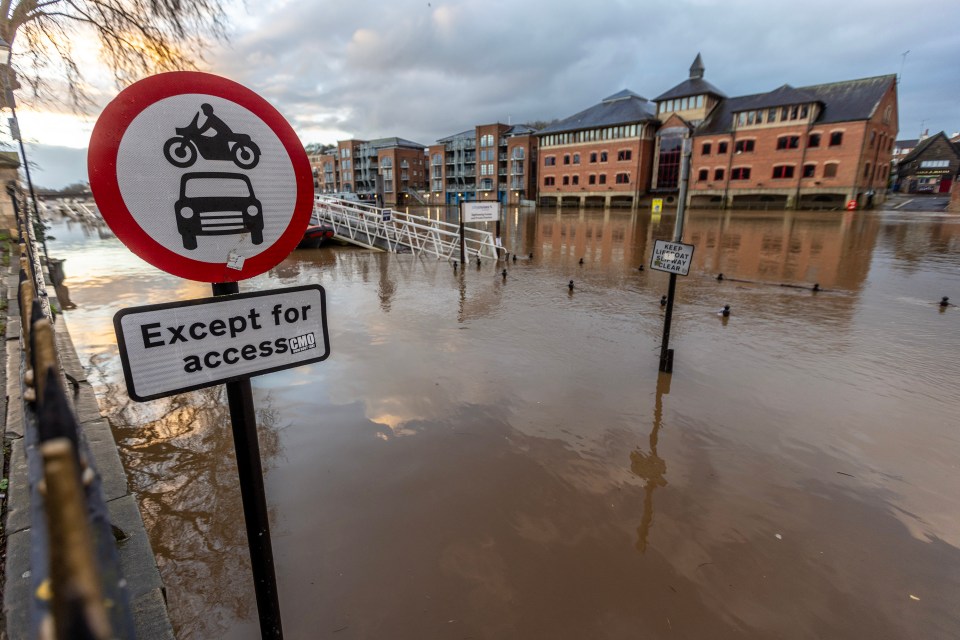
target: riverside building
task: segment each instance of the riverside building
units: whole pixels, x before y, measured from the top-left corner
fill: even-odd
[[[627,89],[605,99],[601,103],[539,131],[538,199],[541,204],[563,206],[635,206],[647,193],[674,203],[679,189],[680,157],[684,138],[691,138],[692,150],[688,203],[696,207],[842,208],[853,199],[861,208],[884,201],[891,157],[898,128],[896,77],[891,75],[795,88],[787,84],[769,92],[730,98],[704,79],[705,68],[699,53],[689,69],[689,77],[650,102]]]
[[[310,157],[314,175],[315,187],[318,193],[354,193],[364,200],[385,205],[402,205],[422,202],[419,192],[427,187],[427,169],[424,145],[397,137],[390,137],[370,141],[354,140],[339,141],[335,152],[331,154],[320,154]]]
[[[526,125],[510,125],[495,123],[484,125],[440,139],[427,150],[429,169],[429,185],[424,197],[427,204],[458,204],[462,201],[498,201],[504,204],[520,204],[536,195],[536,173],[537,139],[532,128]]]

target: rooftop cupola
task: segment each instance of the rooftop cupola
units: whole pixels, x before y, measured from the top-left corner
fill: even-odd
[[[699,51],[696,57],[690,68],[689,73],[689,79],[702,79],[704,75],[705,68]]]

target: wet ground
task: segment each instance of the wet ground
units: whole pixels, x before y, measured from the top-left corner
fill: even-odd
[[[696,245],[691,276],[679,280],[671,346],[677,349],[672,377],[657,372],[667,274],[636,268],[647,261],[654,239],[672,237],[673,217],[628,212],[510,213],[506,244],[525,257],[515,263],[472,265],[458,274],[444,261],[339,248],[296,252],[272,272],[241,285],[242,290],[320,282],[327,290],[332,356],[324,363],[254,379],[285,631],[288,638],[494,639],[679,638],[947,638],[960,636],[960,309],[936,305],[945,294],[960,302],[960,217],[917,212],[692,212],[684,239]],[[118,308],[210,295],[208,285],[176,280],[140,262],[114,239],[59,223],[50,250],[66,261],[70,294],[77,307],[66,319],[115,430],[166,583],[171,614],[180,638],[257,638],[258,632],[226,407],[218,388],[139,405],[126,400],[111,320]],[[716,315],[728,303],[731,317]]]

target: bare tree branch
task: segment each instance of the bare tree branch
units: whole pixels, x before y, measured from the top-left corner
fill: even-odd
[[[99,41],[101,59],[111,71],[119,88],[144,76],[164,71],[195,68],[210,41],[227,40],[228,19],[225,8],[226,0],[0,0],[0,34],[14,50],[13,65],[21,82],[30,89],[31,97],[42,102],[67,102],[74,110],[83,111],[90,106],[90,94],[72,43],[87,34],[93,34]]]

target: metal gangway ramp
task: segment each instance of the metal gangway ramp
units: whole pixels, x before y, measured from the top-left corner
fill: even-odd
[[[432,255],[439,259],[459,259],[460,236],[458,224],[446,222],[389,209],[380,208],[360,202],[345,200],[318,194],[315,198],[313,223],[327,223],[333,227],[336,238],[365,248],[378,249],[396,253],[405,252]],[[466,252],[469,257],[497,258],[497,248],[493,234],[487,231],[466,227],[464,235]]]

